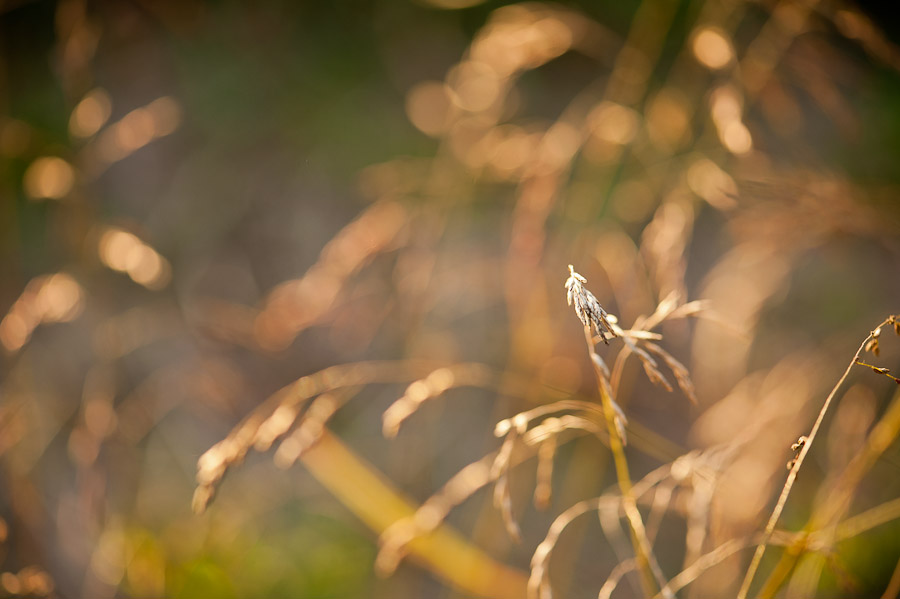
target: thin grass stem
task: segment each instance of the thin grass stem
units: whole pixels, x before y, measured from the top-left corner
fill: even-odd
[[[654,595],[658,589],[665,587],[665,579],[654,557],[641,516],[636,504],[628,465],[624,450],[624,444],[619,432],[620,428],[616,421],[618,417],[606,374],[598,364],[602,363],[596,353],[591,328],[585,325],[584,334],[598,383],[604,415],[609,435],[609,443],[622,496],[622,504],[629,526],[638,569],[646,596]]]
[[[894,317],[890,316],[877,326],[865,339],[860,345],[844,372],[826,398],[813,425],[794,462],[778,500],[765,528],[762,540],[757,547],[737,595],[737,599],[746,599],[754,577],[764,554],[765,550],[786,503],[799,471],[813,443],[830,406],[839,389],[843,384],[869,342],[879,335],[881,327],[894,321]]]

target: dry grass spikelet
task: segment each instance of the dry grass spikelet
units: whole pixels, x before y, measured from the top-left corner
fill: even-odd
[[[609,342],[606,333],[612,338],[618,336],[614,331],[608,315],[594,295],[583,286],[587,282],[586,278],[574,271],[573,265],[568,265],[570,275],[565,284],[567,291],[567,301],[570,306],[574,305],[576,314],[585,327],[593,329],[608,346]]]
[[[490,478],[496,480],[493,497],[495,506],[499,508],[507,531],[511,538],[517,543],[522,541],[521,532],[512,510],[512,500],[509,487],[509,475],[511,458],[517,445],[518,438],[525,433],[527,422],[523,419],[516,419],[515,424],[507,433],[502,446],[491,468]]]
[[[869,340],[865,343],[864,351],[870,352],[877,357],[880,353],[879,341],[881,332],[881,326],[872,331],[872,332]]]
[[[489,454],[458,471],[442,488],[423,503],[412,517],[400,519],[383,531],[379,539],[379,549],[375,564],[376,571],[381,575],[391,575],[409,552],[409,544],[417,538],[433,531],[441,524],[453,508],[459,505],[478,490],[492,482],[492,468],[498,454]]]
[[[333,366],[301,378],[277,392],[255,410],[224,439],[213,446],[198,459],[196,480],[198,484],[192,502],[194,512],[202,513],[214,496],[217,487],[229,468],[241,462],[250,450],[265,451],[296,427],[295,433],[288,436],[276,452],[276,463],[283,467],[289,466],[320,437],[325,424],[338,409],[363,386],[368,384],[400,382],[420,377],[435,370],[435,363],[411,361],[370,361]],[[305,406],[308,412],[301,412]]]
[[[393,403],[383,414],[383,433],[385,437],[392,438],[396,437],[402,424],[425,402],[438,397],[452,388],[465,386],[486,387],[493,381],[494,377],[489,369],[482,364],[460,364],[437,368],[424,378],[413,381],[406,389],[403,396]]]
[[[698,403],[694,386],[687,368],[667,351],[657,344],[647,341],[644,345],[649,351],[656,354],[667,364],[674,374],[679,387],[685,395],[693,404],[697,405]]]

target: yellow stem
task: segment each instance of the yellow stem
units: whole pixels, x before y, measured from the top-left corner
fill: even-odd
[[[765,528],[762,540],[757,547],[737,595],[737,599],[746,599],[768,543],[783,510],[799,471],[816,437],[818,431],[833,400],[870,340],[876,337],[878,331],[884,326],[894,321],[895,316],[889,316],[876,327],[862,342],[842,375],[828,395],[790,471],[778,500]],[[770,577],[764,585],[764,597],[775,592],[793,567],[803,547],[795,550],[796,554],[791,551],[786,551]],[[779,582],[773,577],[780,577]]]
[[[326,429],[319,442],[302,455],[300,459],[312,475],[370,528],[379,534],[397,521],[414,515],[416,506],[392,487],[388,481],[369,464],[365,462]],[[410,557],[437,576],[458,589],[476,596],[497,599],[520,599],[526,595],[526,577],[524,573],[499,563],[479,549],[468,543],[463,537],[446,525],[442,525],[433,532],[413,540],[409,545]]]
[[[629,526],[638,569],[640,573],[645,596],[652,596],[661,588],[666,585],[659,567],[655,562],[643,522],[634,497],[633,486],[624,449],[624,444],[619,434],[619,429],[616,424],[617,415],[614,407],[608,380],[599,363],[599,357],[596,352],[590,327],[584,327],[584,333],[598,382],[602,407],[609,435],[609,445],[613,457],[617,478],[622,496],[622,503]]]

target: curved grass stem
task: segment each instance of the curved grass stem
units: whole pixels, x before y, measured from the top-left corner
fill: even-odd
[[[782,512],[800,469],[814,441],[829,408],[838,391],[845,381],[853,367],[858,363],[860,356],[870,342],[878,337],[882,327],[894,321],[895,316],[889,316],[872,331],[860,345],[844,372],[827,396],[812,428],[801,448],[794,462],[778,500],[765,528],[762,539],[757,547],[737,595],[737,599],[746,599],[755,574],[758,569],[768,543]],[[783,561],[775,573],[782,577],[788,574],[782,571],[788,567],[787,561]],[[771,590],[771,585],[767,585],[767,591]],[[791,555],[786,554],[789,560]],[[794,560],[791,560],[791,568]]]
[[[598,382],[603,412],[609,435],[609,445],[613,458],[618,482],[622,496],[622,504],[629,526],[632,544],[645,595],[649,597],[657,593],[658,589],[665,589],[666,582],[654,555],[639,511],[637,507],[627,461],[624,451],[624,441],[620,433],[623,429],[617,423],[618,415],[608,380],[606,371],[601,367],[602,361],[595,349],[592,332],[590,326],[584,326],[585,338]],[[666,594],[668,598],[673,594]]]

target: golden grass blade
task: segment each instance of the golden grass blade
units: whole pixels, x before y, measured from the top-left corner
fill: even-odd
[[[373,531],[381,533],[396,522],[414,516],[416,506],[392,487],[383,476],[325,429],[317,444],[300,456],[300,460],[312,475]],[[452,586],[476,596],[500,599],[521,599],[525,594],[525,577],[521,572],[498,563],[482,551],[467,542],[447,525],[440,525],[429,535],[411,540],[408,547],[411,558]]]
[[[888,585],[881,597],[881,599],[896,599],[900,594],[900,560],[898,560]]]
[[[622,496],[622,504],[632,532],[632,542],[645,590],[653,589],[655,585],[664,586],[665,579],[652,551],[640,513],[637,507],[627,461],[624,452],[624,424],[618,414],[609,381],[609,373],[601,366],[603,363],[596,351],[593,340],[591,318],[585,319],[577,308],[580,304],[590,303],[590,297],[578,299],[579,293],[590,294],[580,285],[587,280],[575,271],[570,264],[570,275],[567,284],[570,305],[574,303],[576,307],[576,314],[584,325],[584,336],[596,377],[601,398],[601,404],[607,425],[611,450]],[[616,324],[611,325],[604,312],[603,324],[618,336]],[[627,339],[623,339],[633,350],[637,350],[635,344]]]
[[[401,560],[409,553],[408,546],[416,538],[431,532],[441,524],[451,509],[459,505],[477,491],[491,482],[491,466],[496,458],[496,454],[490,454],[468,465],[456,474],[437,492],[425,501],[412,516],[397,520],[383,531],[379,540],[380,549],[376,561],[376,570],[385,576],[396,570]]]
[[[775,507],[766,525],[762,540],[757,547],[737,595],[738,599],[746,599],[751,583],[763,556],[765,549],[785,505],[800,468],[814,441],[817,433],[832,401],[870,340],[878,336],[875,331],[880,331],[881,327],[896,320],[894,316],[889,316],[871,332],[860,345],[845,371],[827,396],[812,428],[793,463],[792,467]]]
[[[490,477],[496,481],[493,496],[494,505],[499,508],[508,534],[517,544],[522,541],[521,533],[512,510],[512,500],[509,489],[509,478],[510,464],[514,450],[518,444],[517,440],[524,431],[524,426],[512,427],[507,434],[503,444],[491,468]]]
[[[612,593],[616,588],[622,577],[629,572],[633,571],[637,565],[635,560],[632,558],[621,562],[614,568],[601,588],[598,594],[598,599],[610,599]]]
[[[660,592],[651,599],[661,599],[666,596],[665,591],[672,595],[692,582],[702,573],[726,559],[735,553],[747,547],[751,546],[752,542],[745,539],[734,539],[727,541],[708,553],[702,556],[667,583]]]
[[[411,219],[407,209],[399,202],[383,200],[374,203],[361,212],[359,216],[348,224],[323,248],[317,262],[300,278],[283,282],[269,293],[254,323],[254,334],[260,347],[272,350],[285,349],[302,330],[314,324],[327,314],[337,300],[347,280],[379,253],[389,251],[402,244],[402,232]]]
[[[672,371],[675,376],[677,384],[684,394],[694,405],[698,405],[699,401],[696,396],[696,392],[688,370],[682,363],[675,358],[667,351],[657,344],[647,341],[644,346],[649,350],[657,355],[663,360]]]
[[[273,458],[277,467],[287,468],[294,464],[297,459],[320,439],[326,424],[331,418],[355,391],[351,389],[349,393],[330,392],[321,394],[312,401],[299,426],[280,445]]]
[[[618,510],[621,503],[620,498],[613,496],[603,496],[592,499],[581,501],[566,510],[555,519],[544,540],[539,544],[534,553],[531,562],[531,570],[527,587],[529,599],[550,599],[552,595],[549,585],[547,570],[549,566],[549,560],[553,550],[561,534],[570,523],[576,518],[591,511],[610,510],[614,512]]]
[[[883,504],[872,508],[845,520],[839,525],[835,536],[837,540],[844,540],[858,535],[870,529],[893,520],[900,518],[900,498],[883,503]]]
[[[435,363],[412,361],[369,361],[333,366],[301,378],[272,395],[229,433],[227,437],[205,452],[198,460],[197,485],[192,502],[193,511],[202,513],[212,498],[219,483],[229,467],[241,462],[249,450],[256,445],[265,449],[292,425],[301,407],[312,398],[325,392],[368,384],[404,381],[421,376],[435,368]]]
[[[548,508],[551,502],[553,489],[552,482],[554,466],[554,461],[557,445],[557,435],[552,435],[540,443],[538,450],[538,463],[536,475],[536,483],[533,498],[533,503],[537,509],[544,510]]]
[[[648,538],[652,543],[655,539],[659,529],[662,519],[669,507],[676,484],[674,481],[668,480],[657,486],[651,503],[651,507],[646,526]]]
[[[763,587],[761,596],[771,596],[775,594],[808,545],[814,542],[818,551],[829,551],[837,539],[837,533],[841,531],[845,534],[851,529],[844,524],[836,528],[835,523],[849,508],[854,493],[863,477],[871,468],[875,462],[900,434],[900,394],[895,394],[895,398],[884,415],[873,428],[861,450],[852,459],[825,500],[814,511],[804,530],[817,532],[810,535],[810,539],[802,538],[788,547]],[[799,580],[793,588],[806,588],[811,590],[824,563],[816,558],[803,569],[802,576],[794,576]],[[890,501],[876,515],[881,517],[892,515],[892,506]],[[873,525],[883,523],[875,519]],[[866,523],[865,519],[856,522]]]
[[[383,414],[383,431],[385,436],[389,438],[395,437],[399,431],[401,425],[425,402],[438,397],[450,389],[465,386],[487,387],[495,378],[486,366],[479,364],[459,364],[437,369],[428,374],[425,378],[414,381],[407,388],[403,396],[393,403]]]

